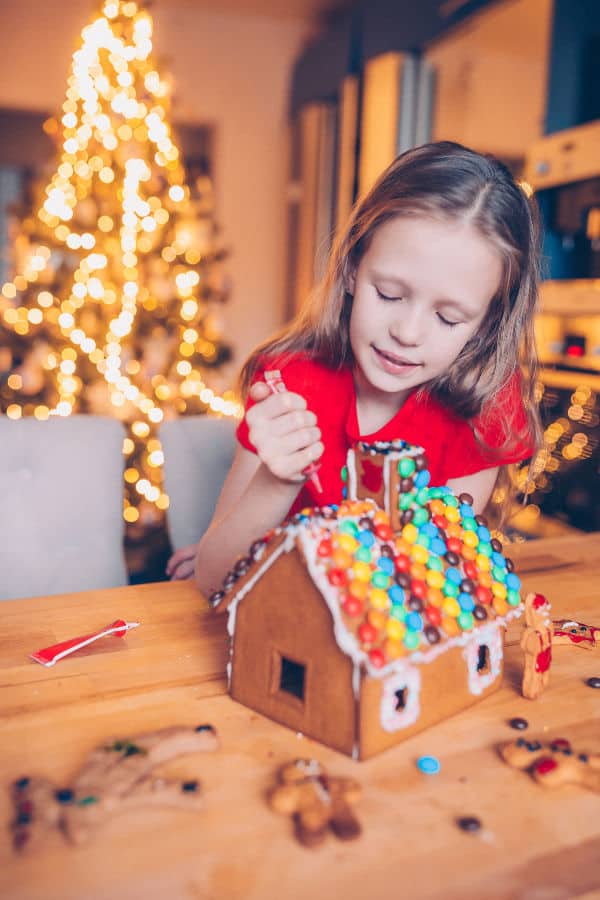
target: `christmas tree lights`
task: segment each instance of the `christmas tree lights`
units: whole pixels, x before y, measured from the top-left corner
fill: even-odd
[[[0,300],[0,404],[8,417],[66,415],[78,412],[114,415],[127,425],[124,514],[126,521],[157,520],[169,502],[162,488],[162,451],[156,429],[165,418],[201,412],[240,417],[243,411],[231,391],[220,396],[209,384],[210,374],[228,358],[228,348],[221,342],[216,310],[226,294],[226,282],[220,264],[225,253],[217,246],[210,181],[205,176],[190,187],[169,124],[169,88],[152,59],[152,19],[147,9],[131,0],[107,0],[95,20],[83,30],[79,49],[74,53],[61,120],[48,123],[59,145],[59,158],[49,183],[36,185],[35,214],[25,215],[15,245],[15,277],[2,286]]]

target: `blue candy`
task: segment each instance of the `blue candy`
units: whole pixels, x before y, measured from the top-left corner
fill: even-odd
[[[433,756],[421,756],[417,761],[417,766],[420,771],[427,774],[435,774],[439,773],[441,766],[439,759]]]
[[[507,589],[512,590],[518,591],[521,585],[521,581],[519,577],[514,573],[509,573],[506,578],[506,582],[505,582]]]

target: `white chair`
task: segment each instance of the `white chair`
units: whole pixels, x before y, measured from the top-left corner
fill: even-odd
[[[123,549],[123,426],[112,418],[78,415],[41,421],[31,418],[12,420],[0,415],[0,600],[120,586],[128,582]]]
[[[223,483],[232,463],[235,449],[235,436],[236,422],[230,419],[213,418],[208,415],[184,417],[163,423],[160,428],[159,435],[164,455],[164,476],[165,488],[170,500],[167,516],[168,533],[174,550],[197,542],[210,523]]]

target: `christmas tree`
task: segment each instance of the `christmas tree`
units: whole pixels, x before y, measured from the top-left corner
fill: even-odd
[[[117,416],[127,426],[124,517],[128,523],[157,523],[168,504],[161,477],[162,452],[156,429],[164,419],[186,414],[209,412],[233,417],[242,413],[232,394],[217,395],[210,375],[229,357],[229,348],[220,340],[217,311],[227,292],[221,262],[225,254],[217,239],[210,180],[202,175],[189,185],[169,123],[169,91],[152,58],[152,19],[147,9],[131,0],[106,0],[94,21],[83,29],[81,43],[74,55],[61,118],[53,123],[59,154],[50,179],[33,186],[31,209],[22,215],[14,247],[14,278],[2,286],[0,305],[0,407],[10,418],[91,413]]]

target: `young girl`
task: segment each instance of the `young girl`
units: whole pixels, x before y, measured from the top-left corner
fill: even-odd
[[[252,541],[303,507],[336,504],[342,500],[342,470],[348,448],[357,442],[401,438],[426,449],[433,485],[445,485],[473,495],[475,512],[482,512],[491,495],[500,467],[530,457],[539,442],[540,426],[533,395],[536,361],[533,326],[538,276],[538,238],[534,208],[502,163],[452,142],[423,145],[398,157],[353,212],[348,226],[333,248],[328,274],[299,315],[284,331],[258,348],[244,365],[241,380],[248,411],[238,430],[239,445],[210,526],[197,547],[195,569],[198,586],[207,594],[218,587],[237,556],[246,552]],[[168,572],[174,577],[188,577],[192,573],[194,548],[182,548],[171,558]],[[264,371],[279,368],[288,391],[272,394],[264,380]],[[318,460],[321,493],[302,471]]]

